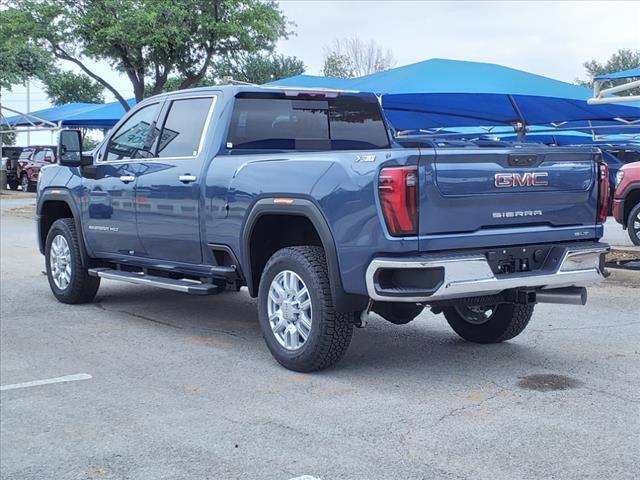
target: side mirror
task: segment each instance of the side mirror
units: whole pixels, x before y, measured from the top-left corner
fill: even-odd
[[[78,130],[62,130],[59,135],[58,150],[61,165],[74,167],[78,167],[82,165],[82,133]]]

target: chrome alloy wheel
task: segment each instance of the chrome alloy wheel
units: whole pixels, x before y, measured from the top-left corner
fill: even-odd
[[[269,288],[267,312],[272,331],[279,344],[287,350],[294,351],[302,347],[309,337],[312,326],[312,307],[310,294],[304,282],[294,271],[284,270],[276,275]]]
[[[23,174],[21,178],[21,183],[20,183],[23,192],[27,192],[29,188],[29,184],[30,184],[29,180],[26,174]]]
[[[633,220],[629,223],[631,223],[630,228],[632,228],[636,234],[636,236],[640,238],[640,211],[638,211],[638,212],[635,219],[630,219]]]
[[[68,286],[70,282],[72,273],[70,248],[64,236],[60,235],[56,235],[51,243],[50,252],[50,270],[53,281],[57,288],[64,291]]]
[[[496,310],[497,306],[458,306],[454,308],[460,316],[467,322],[473,325],[481,325],[489,321],[493,316]]]

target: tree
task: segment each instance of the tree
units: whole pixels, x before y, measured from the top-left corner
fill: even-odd
[[[28,21],[28,14],[10,8],[9,10],[0,10],[0,89],[10,89],[13,85],[25,83],[30,78],[39,76],[51,67],[51,56],[40,48],[29,41],[29,37],[24,33],[23,25]]]
[[[142,100],[148,92],[155,94],[162,92],[170,76],[181,78],[180,89],[187,88],[203,80],[215,60],[224,57],[260,51],[272,51],[277,40],[288,36],[287,21],[275,2],[270,0],[8,0],[10,14],[22,17],[22,25],[31,46],[47,52],[53,59],[67,61],[76,65],[88,76],[111,92],[127,111],[129,107],[121,93],[91,69],[87,59],[108,61],[113,68],[126,74],[132,85],[136,101]]]
[[[322,75],[327,76],[345,78],[354,78],[356,75],[349,59],[346,55],[340,54],[336,52],[330,52],[325,54]]]
[[[603,65],[594,59],[583,64],[587,75],[587,79],[577,79],[575,82],[582,86],[591,87],[596,76],[609,73],[613,73],[624,70],[640,67],[640,50],[620,49],[615,53]],[[636,88],[620,93],[622,95],[640,95],[640,88]],[[608,86],[614,86],[619,84],[626,83],[626,79],[610,81]]]
[[[41,76],[44,86],[45,92],[53,105],[61,105],[75,102],[98,103],[104,103],[104,98],[103,93],[104,87],[86,75],[78,74],[68,71],[62,71],[58,69],[54,69]]]
[[[257,53],[220,61],[214,67],[213,74],[218,81],[223,81],[228,78],[235,80],[253,84],[261,84],[297,75],[304,73],[305,69],[304,62],[296,57],[288,57],[283,55],[273,54],[267,57]]]
[[[392,53],[389,49],[385,50],[374,41],[365,42],[357,37],[353,37],[336,40],[328,47],[325,48],[324,55],[324,59],[323,74],[329,76],[337,76],[345,78],[349,78],[358,77],[381,71],[387,70],[395,65],[395,60]]]
[[[0,134],[0,144],[6,146],[10,146],[15,145],[16,137],[16,132],[14,131],[5,131]],[[6,125],[5,127],[0,127],[6,129],[7,129]],[[13,130],[15,129],[10,129]]]

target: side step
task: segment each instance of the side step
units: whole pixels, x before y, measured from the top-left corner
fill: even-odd
[[[93,268],[88,270],[89,275],[102,278],[123,281],[136,284],[148,285],[195,295],[209,295],[218,293],[222,290],[219,286],[212,284],[188,280],[179,280],[156,276],[107,268]]]

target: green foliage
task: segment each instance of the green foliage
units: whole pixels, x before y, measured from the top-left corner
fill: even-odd
[[[6,0],[12,15],[22,16],[24,33],[30,43],[58,59],[71,62],[80,67],[83,72],[115,95],[125,109],[129,108],[124,99],[116,89],[90,69],[85,60],[106,61],[114,68],[126,74],[132,85],[135,97],[139,101],[146,95],[160,93],[170,77],[180,78],[179,89],[194,86],[205,78],[216,59],[263,51],[272,51],[277,40],[288,35],[286,19],[274,1],[265,0]]]
[[[0,88],[9,89],[14,85],[24,83],[30,78],[39,76],[51,66],[52,60],[51,55],[42,49],[35,43],[30,41],[29,37],[25,30],[25,26],[28,22],[29,17],[25,12],[9,9],[0,11]]]
[[[356,77],[355,72],[348,57],[345,55],[334,52],[332,52],[325,55],[322,73],[325,76],[338,77],[347,79]]]
[[[587,79],[577,79],[575,82],[582,86],[591,87],[596,76],[609,73],[613,73],[634,68],[640,67],[640,50],[619,49],[616,53],[614,53],[603,65],[594,59],[583,64],[587,75]],[[640,95],[640,88],[636,88],[625,92],[621,92],[621,95]],[[607,86],[614,86],[622,83],[626,83],[626,80],[616,80],[609,82]]]
[[[62,71],[57,68],[45,73],[41,78],[44,84],[44,88],[46,93],[53,105],[62,105],[75,102],[98,103],[104,103],[104,98],[103,93],[104,87],[83,74],[78,74],[68,71]]]
[[[16,132],[12,131],[10,132],[4,132],[0,134],[1,138],[0,139],[0,143],[5,146],[10,146],[15,145],[16,137]],[[7,127],[2,127],[5,128]]]
[[[345,78],[354,78],[390,69],[395,65],[395,60],[392,53],[389,49],[385,50],[374,41],[365,42],[357,37],[352,37],[332,41],[334,43],[324,49],[324,59],[323,74],[326,76],[335,76]]]
[[[254,84],[262,84],[304,73],[305,69],[304,62],[296,57],[290,57],[275,54],[267,56],[256,53],[217,62],[214,66],[213,74],[216,79],[223,82],[228,79]]]

